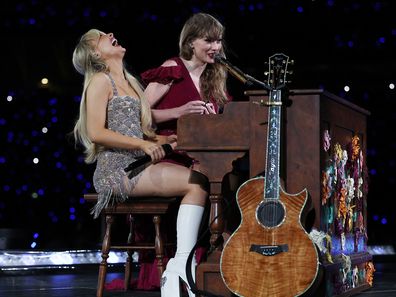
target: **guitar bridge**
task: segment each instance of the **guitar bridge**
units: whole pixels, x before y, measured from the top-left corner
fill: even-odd
[[[262,255],[267,256],[272,256],[278,254],[282,252],[287,252],[288,250],[288,246],[287,244],[279,245],[260,245],[252,244],[250,248],[250,251],[256,252]]]

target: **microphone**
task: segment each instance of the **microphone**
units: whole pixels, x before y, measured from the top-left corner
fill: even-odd
[[[130,163],[124,170],[126,172],[133,170],[143,165],[152,161],[151,156],[146,154],[142,156],[137,158],[134,162]],[[165,156],[167,156],[173,152],[172,146],[169,144],[165,144],[161,145],[165,152]],[[129,178],[132,178],[132,176],[129,176]]]
[[[215,62],[219,63],[226,67],[227,69],[232,75],[243,83],[246,84],[251,85],[250,77],[244,73],[238,68],[230,63],[226,58],[221,55],[221,54],[218,53],[214,55],[214,58]]]

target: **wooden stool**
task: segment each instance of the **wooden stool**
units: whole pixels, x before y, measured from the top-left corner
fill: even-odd
[[[156,254],[158,274],[160,279],[164,269],[164,265],[163,261],[165,245],[162,238],[160,230],[161,216],[165,214],[170,208],[171,204],[178,200],[177,198],[157,197],[133,197],[126,202],[112,205],[105,208],[100,215],[105,215],[105,232],[102,244],[102,260],[100,264],[99,270],[97,290],[97,297],[102,297],[106,278],[107,266],[107,261],[110,249],[122,249],[127,251],[127,256],[125,270],[125,276],[124,280],[125,290],[129,288],[131,275],[132,253],[135,250],[141,250],[154,249]],[[133,228],[134,216],[140,214],[151,215],[154,224],[155,234],[155,241],[151,244],[139,244],[134,242]],[[112,245],[111,240],[111,229],[115,215],[128,215],[129,224],[129,233],[126,245]],[[90,194],[85,194],[84,198],[87,202],[96,203],[98,194],[94,193]]]

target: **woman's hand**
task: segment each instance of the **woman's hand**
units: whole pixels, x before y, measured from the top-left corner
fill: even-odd
[[[146,154],[150,156],[153,163],[156,163],[165,157],[165,152],[161,145],[157,143],[155,143],[148,141],[144,141],[144,142],[141,146],[141,148]]]
[[[190,114],[195,114],[193,113],[199,114],[203,114],[208,112],[204,101],[200,100],[196,100],[188,102],[187,103],[179,107],[178,106],[178,111],[179,117],[183,115]]]
[[[216,114],[215,108],[213,104],[214,103],[209,103],[211,102],[205,104],[206,109],[205,114]]]
[[[175,149],[177,145],[177,135],[174,134],[172,135],[167,136],[167,143],[169,143],[171,145],[172,149]]]
[[[156,141],[156,143],[161,145],[166,144],[170,144],[173,150],[177,145],[177,135],[173,134],[171,135],[166,136],[164,135],[156,135],[155,143]]]

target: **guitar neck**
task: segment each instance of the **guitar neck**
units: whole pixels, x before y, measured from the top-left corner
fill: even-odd
[[[264,194],[264,198],[275,199],[279,199],[280,179],[280,157],[281,123],[281,90],[271,90],[269,94],[269,102],[268,121],[267,142],[266,165],[265,177]]]

